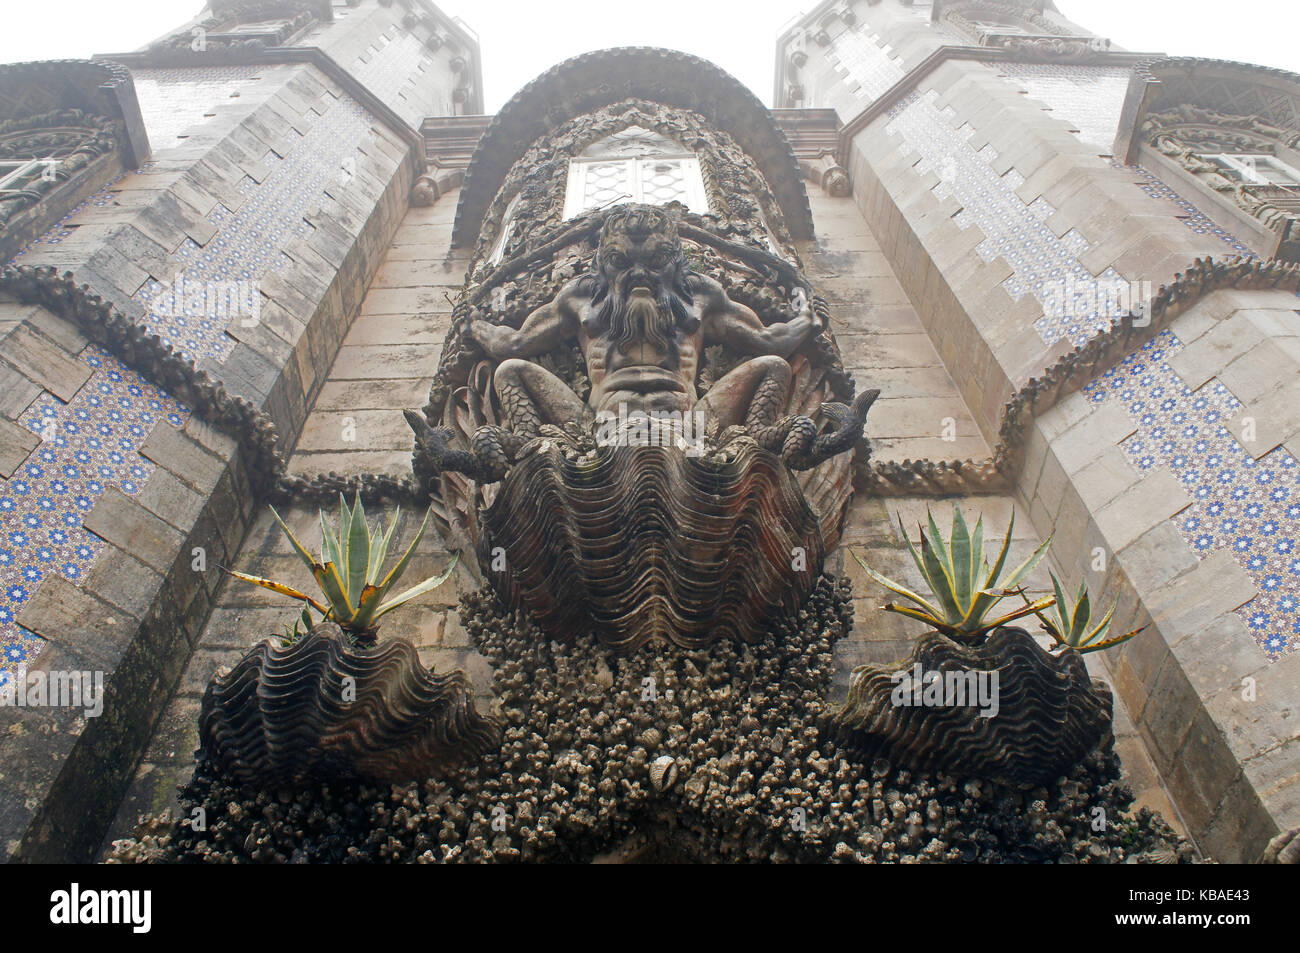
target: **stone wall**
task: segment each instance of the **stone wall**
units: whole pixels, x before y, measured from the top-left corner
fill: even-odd
[[[1295,565],[1284,550],[1299,524],[1290,509],[1295,367],[1288,349],[1298,326],[1293,292],[1220,292],[1208,296],[1114,371],[1034,420],[1015,490],[1018,504],[1041,536],[1054,533],[1053,560],[1068,585],[1085,578],[1106,603],[1119,599],[1116,621],[1125,631],[1151,621],[1147,632],[1105,656],[1113,681],[1187,828],[1203,849],[1222,860],[1254,860],[1272,833],[1300,822],[1295,703]],[[880,98],[912,68],[895,50],[899,37],[871,20],[810,51],[844,75],[843,90],[822,104],[848,112],[844,90],[855,96],[862,114],[842,152],[857,202],[985,440],[997,439],[1005,403],[1017,389],[1203,256],[1227,257],[1250,249],[1147,169],[1119,166],[1108,156],[1128,71],[1119,59],[1090,66],[929,60],[890,102]],[[1255,419],[1252,443],[1242,442],[1246,418]]]
[[[409,477],[413,437],[401,411],[424,404],[450,322],[448,298],[462,282],[469,252],[452,252],[449,237],[458,194],[452,189],[430,207],[409,207],[394,233],[351,327],[321,377],[323,382],[289,463],[289,472],[309,476],[332,471],[344,476],[378,473]],[[234,580],[224,581],[175,694],[162,717],[103,846],[129,833],[139,815],[176,807],[177,786],[189,781],[198,744],[198,713],[202,694],[217,666],[231,664],[257,641],[277,635],[296,615],[292,599]],[[452,581],[386,617],[379,637],[403,637],[416,645],[424,662],[443,672],[459,667],[471,675],[481,695],[480,709],[490,706],[487,662],[471,650],[454,608],[462,594],[478,587],[468,570],[459,567]],[[311,590],[315,583],[264,505],[254,512],[248,537],[228,564],[233,568]],[[410,584],[445,570],[449,557],[431,525],[406,573]],[[278,508],[290,527],[310,549],[319,543],[318,507],[305,504]],[[389,550],[402,552],[413,540],[423,514],[407,506]],[[398,514],[396,505],[368,507],[368,519],[388,522]]]
[[[7,572],[24,575],[18,589],[8,588],[7,669],[104,671],[107,699],[102,717],[86,719],[67,709],[4,709],[0,786],[3,856],[34,860],[88,860],[99,845],[159,715],[177,683],[222,582],[218,566],[230,564],[254,515],[247,466],[235,441],[149,387],[139,373],[79,338],[73,323],[11,301],[4,358],[15,375],[6,458],[26,476],[29,497],[56,501],[11,547]],[[149,166],[120,179],[18,259],[23,266],[56,265],[169,343],[272,420],[283,444],[292,447],[400,217],[416,172],[418,138],[383,126],[335,82],[308,64],[259,67],[254,86],[241,89],[238,103],[164,137]],[[70,561],[44,563],[56,516],[68,526]],[[216,297],[246,291],[255,308],[210,305]],[[185,68],[148,72],[159,83],[184,84]],[[18,513],[41,513],[20,500]],[[197,288],[192,308],[183,298]]]

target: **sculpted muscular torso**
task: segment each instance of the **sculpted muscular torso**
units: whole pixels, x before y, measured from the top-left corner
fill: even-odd
[[[632,411],[687,412],[697,404],[696,381],[702,347],[722,343],[734,352],[762,356],[734,368],[701,398],[706,413],[723,425],[771,425],[785,404],[791,371],[786,359],[820,326],[808,307],[787,322],[766,328],[751,309],[730,299],[721,285],[711,278],[690,272],[671,218],[655,208],[631,206],[610,216],[603,229],[596,271],[569,282],[554,299],[531,313],[518,331],[475,321],[468,333],[499,364],[495,373],[496,391],[514,431],[534,431],[538,425],[582,418],[585,409],[570,389],[541,366],[521,359],[545,353],[567,340],[578,341],[592,388],[585,410],[589,413]]]
[[[423,452],[436,470],[456,469],[482,479],[500,479],[516,449],[546,424],[561,425],[607,415],[703,412],[705,420],[720,427],[743,426],[764,446],[782,453],[791,465],[808,466],[853,444],[875,392],[868,392],[850,407],[823,404],[823,414],[841,424],[835,435],[818,436],[813,421],[795,414],[782,418],[793,374],[786,359],[821,327],[807,303],[788,321],[765,327],[753,310],[731,299],[718,281],[690,270],[673,218],[655,206],[627,205],[611,211],[603,225],[595,270],[566,284],[554,298],[531,313],[518,330],[481,321],[469,322],[464,333],[495,362],[494,385],[507,427],[482,429],[470,454],[449,449],[448,434],[431,428],[416,414],[407,413]],[[579,343],[592,389],[585,403],[557,375],[526,359],[547,353],[568,340]],[[700,397],[696,384],[702,347],[720,343],[733,353],[755,355],[731,370]]]

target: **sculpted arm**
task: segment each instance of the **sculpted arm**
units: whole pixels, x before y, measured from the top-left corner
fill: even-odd
[[[469,336],[480,345],[489,357],[495,360],[531,357],[548,352],[568,338],[577,337],[578,314],[575,304],[575,295],[572,283],[565,286],[553,300],[539,307],[529,315],[518,330],[481,321],[471,322],[466,329]]]
[[[706,343],[722,343],[742,353],[788,357],[813,333],[821,328],[819,323],[806,301],[800,313],[788,321],[766,326],[752,309],[729,298],[724,288],[711,278],[701,277],[696,299],[700,302]]]

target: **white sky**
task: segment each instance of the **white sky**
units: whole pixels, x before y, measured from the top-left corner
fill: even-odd
[[[765,104],[771,101],[775,36],[800,11],[814,8],[815,0],[603,0],[440,0],[446,13],[461,16],[482,39],[486,108],[493,112],[520,87],[549,67],[575,54],[610,46],[649,45],[676,48],[708,58],[750,86]],[[1239,60],[1300,71],[1300,0],[1055,0],[1063,14],[1127,49]],[[28,2],[11,1],[4,12],[0,34],[0,62],[61,58],[83,58],[91,54],[135,50],[200,12],[203,0],[36,0]]]

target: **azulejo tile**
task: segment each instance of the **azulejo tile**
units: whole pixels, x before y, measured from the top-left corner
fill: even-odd
[[[1281,447],[1255,461],[1224,425],[1242,406],[1220,381],[1212,380],[1194,392],[1173,372],[1167,360],[1184,345],[1167,329],[1084,390],[1093,402],[1117,401],[1131,414],[1139,430],[1121,446],[1136,469],[1167,468],[1186,488],[1194,503],[1174,518],[1189,546],[1202,558],[1215,550],[1228,549],[1255,582],[1261,593],[1239,610],[1261,650],[1273,661],[1300,647],[1300,506],[1300,465]]]
[[[89,345],[79,357],[93,369],[92,376],[68,404],[44,392],[19,420],[43,440],[9,480],[0,479],[0,692],[10,689],[16,671],[35,660],[44,642],[15,621],[41,581],[54,572],[74,582],[84,579],[106,544],[84,528],[84,518],[111,485],[130,495],[137,494],[155,467],[137,451],[154,425],[184,426],[190,410],[94,345]],[[218,230],[205,247],[187,240],[174,255],[184,277],[166,289],[151,279],[136,296],[149,311],[144,323],[192,359],[225,358],[234,342],[225,331],[242,303],[261,300],[257,285],[266,273],[292,265],[280,248],[312,228],[303,217],[326,200],[325,189],[348,182],[359,147],[372,138],[373,117],[350,99],[324,98],[321,116],[281,159],[272,152],[262,159],[271,169],[261,184],[246,176],[237,186],[246,197],[237,212],[216,205],[208,219]],[[187,79],[198,84],[188,116],[168,120],[153,109],[151,134],[182,131],[219,89],[238,88],[248,77],[175,69],[153,77],[163,99],[184,100]],[[71,231],[62,222],[37,242],[58,243]],[[107,187],[84,204],[106,205],[114,198]]]
[[[15,670],[34,661],[44,641],[15,622],[41,580],[54,573],[74,582],[83,581],[105,544],[84,528],[83,520],[110,484],[130,495],[137,494],[155,466],[137,452],[152,428],[162,422],[182,427],[188,416],[187,408],[125,366],[93,343],[79,357],[94,370],[91,377],[67,405],[44,392],[18,422],[43,438],[39,446],[9,479],[0,482],[0,692],[11,686]]]
[[[304,216],[325,202],[325,188],[345,183],[355,173],[356,149],[370,139],[374,117],[351,100],[325,97],[331,104],[303,136],[290,131],[292,145],[284,159],[271,152],[261,159],[271,170],[260,184],[245,176],[238,188],[247,197],[236,212],[218,204],[207,218],[219,231],[202,247],[187,239],[173,256],[183,269],[169,284],[148,280],[135,297],[148,311],[146,323],[166,342],[197,361],[210,356],[221,362],[229,355],[235,341],[225,332],[233,317],[254,320],[261,303],[260,279],[285,261],[280,249],[287,243],[312,231]]]
[[[1223,425],[1240,404],[1217,379],[1193,392],[1167,365],[1168,356],[1183,345],[1168,329],[1086,389],[1090,400],[1118,400],[1132,415],[1139,430],[1123,445],[1130,462],[1138,469],[1166,468],[1186,486],[1194,504],[1175,518],[1190,547],[1201,557],[1227,547],[1255,582],[1261,592],[1239,611],[1266,657],[1277,660],[1300,645],[1300,465],[1282,448],[1253,461]],[[977,152],[969,146],[970,131],[936,109],[934,91],[909,94],[891,107],[886,132],[917,157],[916,172],[936,170],[944,190],[963,206],[953,220],[962,229],[976,224],[986,237],[976,251],[986,262],[1001,257],[1013,270],[1004,287],[1014,299],[1030,293],[1043,305],[1043,315],[1033,326],[1046,344],[1065,339],[1078,346],[1106,327],[1132,304],[1135,294],[1147,294],[1111,268],[1096,278],[1078,260],[1088,247],[1088,238],[1073,230],[1058,238],[1043,221],[1050,213],[1040,201],[1028,206],[1015,194],[1024,179],[1014,168],[999,177],[990,166],[997,153],[987,146]],[[1113,136],[1128,72],[1082,67],[1046,66],[1009,68],[1010,77],[1079,128],[1080,138],[1100,146]],[[1250,249],[1146,169],[1119,166],[1139,176],[1141,189],[1172,204],[1170,212],[1194,232],[1212,237],[1236,253],[1250,255]],[[869,59],[875,72],[855,77],[865,86],[883,69],[888,55],[861,50],[843,61],[851,73]]]
[[[1037,100],[1049,108],[1053,116],[1070,123],[1077,138],[1097,149],[1099,154],[1110,155],[1131,71],[1126,68],[1051,64],[1004,63],[998,65],[999,71],[1026,92],[1030,98]]]

